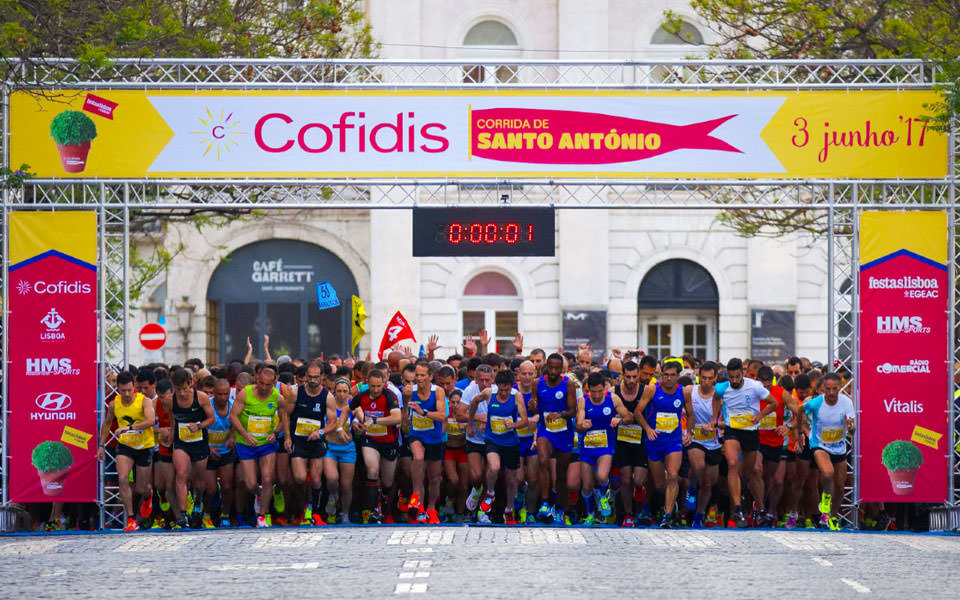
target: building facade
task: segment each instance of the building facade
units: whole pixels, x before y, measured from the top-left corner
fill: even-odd
[[[131,334],[132,361],[178,361],[189,355],[215,362],[244,357],[248,337],[260,356],[264,333],[270,336],[272,353],[306,357],[347,351],[350,339],[350,295],[359,295],[369,316],[359,351],[375,353],[389,319],[399,309],[411,324],[419,344],[437,333],[442,357],[460,350],[464,336],[486,329],[500,351],[511,353],[514,333],[522,332],[526,351],[538,346],[549,351],[589,338],[596,349],[642,348],[658,356],[689,352],[703,358],[774,357],[790,352],[825,361],[829,339],[827,316],[827,259],[825,247],[806,235],[743,238],[717,220],[716,212],[687,210],[566,208],[556,211],[556,252],[553,257],[469,258],[416,258],[411,249],[412,210],[301,210],[254,216],[223,227],[198,230],[192,225],[171,225],[165,239],[184,248],[169,270],[147,293],[161,306],[169,329],[168,347],[152,354],[141,349]],[[369,0],[368,17],[384,59],[572,59],[670,60],[701,53],[710,33],[685,3],[678,1],[519,1]],[[480,84],[509,80],[516,74],[507,67],[493,68],[464,69],[464,82]],[[342,306],[318,311],[316,284],[327,280],[336,291]],[[679,36],[662,29],[667,8],[685,20]],[[194,307],[186,328],[176,321],[177,305]],[[133,310],[131,333],[148,317],[142,310]]]

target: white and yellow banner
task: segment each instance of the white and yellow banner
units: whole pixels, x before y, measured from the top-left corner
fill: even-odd
[[[947,175],[947,137],[928,128],[922,119],[937,94],[926,91],[689,92],[503,91],[174,91],[104,90],[93,93],[67,90],[51,99],[16,91],[11,98],[11,165],[28,164],[41,177],[124,178],[163,177],[265,177],[291,179],[313,177],[552,177],[919,178],[941,178]],[[63,140],[76,133],[70,144],[58,144],[51,135],[51,123],[56,115],[72,109],[95,124],[95,137],[79,135],[90,128],[66,131],[62,124],[55,133]]]

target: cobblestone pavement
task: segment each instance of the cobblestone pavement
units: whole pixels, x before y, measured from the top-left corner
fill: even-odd
[[[57,534],[0,537],[0,598],[30,599],[61,598],[249,598],[254,599],[423,597],[473,599],[638,597],[649,598],[857,598],[872,597],[957,598],[960,590],[960,537],[928,535],[766,530],[624,530],[615,528],[377,527],[340,526],[323,528],[249,529],[115,534]]]

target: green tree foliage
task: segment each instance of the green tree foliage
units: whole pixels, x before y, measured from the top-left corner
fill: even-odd
[[[960,21],[960,3],[956,0],[691,0],[691,6],[717,35],[717,42],[711,45],[711,56],[742,59],[840,59],[913,58],[928,60],[940,68],[939,85],[942,100],[927,107],[932,128],[945,132],[960,113],[960,37],[957,33],[957,25]],[[768,211],[729,209],[719,219],[744,235],[779,235],[783,233],[799,231],[820,235],[826,232],[826,219],[822,210]],[[678,16],[668,12],[667,30],[679,32],[682,22]]]
[[[6,79],[16,84],[28,80],[27,70],[11,59],[34,61],[57,57],[76,58],[84,69],[94,70],[119,57],[160,58],[188,57],[299,58],[344,58],[373,56],[376,50],[363,10],[363,0],[0,0],[0,58]]]

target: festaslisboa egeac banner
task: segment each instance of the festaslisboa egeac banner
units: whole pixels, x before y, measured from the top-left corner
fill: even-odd
[[[949,387],[948,308],[949,295],[947,218],[944,212],[863,212],[860,223],[860,356],[859,393],[861,454],[859,471],[861,500],[873,502],[944,502],[948,495],[948,455],[953,451],[948,434]]]
[[[326,177],[546,177],[941,178],[947,176],[947,137],[930,129],[922,118],[937,97],[932,91],[843,91],[699,93],[564,91],[181,91],[107,90],[92,92],[67,90],[52,98],[17,92],[11,96],[11,164],[29,164],[40,177],[127,178],[160,177],[260,177],[283,178]]]
[[[15,502],[91,502],[97,500],[97,268],[97,221],[95,212],[14,212],[10,214],[9,312],[8,457],[10,499]]]

